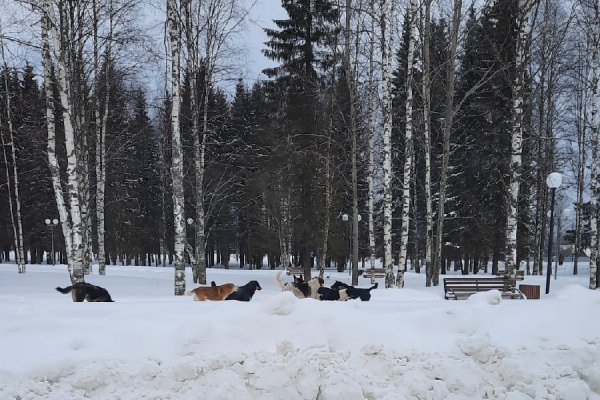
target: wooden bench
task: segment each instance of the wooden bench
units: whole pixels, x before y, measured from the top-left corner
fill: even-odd
[[[361,275],[366,278],[370,278],[371,279],[371,283],[374,284],[376,278],[382,278],[386,276],[386,268],[368,268],[370,269],[366,269],[359,271],[359,275]]]
[[[287,268],[285,269],[286,273],[286,275],[304,275],[304,268],[302,267],[296,267],[292,268]]]
[[[461,299],[465,299],[474,293],[496,289],[500,291],[503,298],[518,299],[524,299],[525,297],[521,291],[515,287],[512,280],[507,277],[486,277],[484,278],[444,278],[444,283],[445,299],[452,299],[456,300]]]

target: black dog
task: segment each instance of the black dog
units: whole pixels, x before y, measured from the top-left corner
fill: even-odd
[[[224,300],[232,300],[245,301],[247,302],[251,300],[256,290],[262,290],[260,284],[255,280],[249,282],[245,285],[239,287]]]
[[[111,297],[107,290],[101,287],[84,282],[79,282],[65,288],[56,287],[56,290],[64,294],[71,293],[74,302],[83,302],[85,299],[89,302],[113,302]]]
[[[351,286],[337,280],[331,287],[335,290],[346,288],[347,290],[347,294],[350,299],[355,299],[359,298],[363,301],[369,301],[371,297],[370,291],[377,288],[378,284],[377,282],[370,288],[358,288]]]
[[[346,301],[349,297],[347,293],[347,289],[343,288],[337,289],[331,289],[323,286],[318,288],[317,292],[318,292],[320,296],[320,300],[333,301],[339,300],[340,301]]]

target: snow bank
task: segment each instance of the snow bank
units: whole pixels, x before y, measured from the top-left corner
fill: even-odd
[[[600,292],[584,289],[585,277],[554,282],[552,293],[539,300],[503,300],[494,291],[473,295],[466,301],[444,301],[442,287],[424,288],[423,276],[407,273],[407,289],[374,289],[371,301],[321,302],[311,299],[300,300],[276,287],[273,271],[208,270],[208,280],[241,284],[256,278],[263,288],[251,302],[194,302],[188,297],[172,297],[172,268],[110,267],[106,277],[91,276],[86,280],[109,289],[116,303],[72,303],[70,297],[56,293],[53,287],[65,284],[66,273],[62,267],[30,266],[25,276],[14,273],[14,266],[0,265],[0,399],[183,399],[317,399],[326,400],[381,399],[520,400],[529,399],[600,400],[600,322],[595,318],[600,302]],[[330,272],[326,284],[339,280],[348,281],[348,275]],[[542,284],[544,277],[526,277],[526,284]],[[362,286],[369,286],[368,280],[361,280]]]

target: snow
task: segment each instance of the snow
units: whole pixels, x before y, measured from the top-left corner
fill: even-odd
[[[272,270],[208,269],[208,282],[244,284],[256,278],[264,290],[257,291],[251,302],[196,302],[190,296],[173,297],[173,269],[168,267],[107,266],[107,276],[90,275],[85,280],[108,289],[116,303],[73,303],[70,296],[55,292],[54,287],[70,285],[66,266],[28,265],[26,275],[17,274],[15,264],[0,264],[0,399],[274,399],[321,399],[326,400],[397,399],[495,399],[514,400],[537,399],[600,399],[600,291],[588,291],[588,267],[580,264],[579,276],[571,276],[572,266],[566,262],[552,282],[550,295],[544,295],[545,277],[526,276],[522,283],[542,285],[542,300],[505,300],[495,291],[477,294],[464,301],[444,300],[442,286],[424,288],[425,275],[407,272],[405,289],[383,289],[383,278],[369,301],[322,302],[312,299],[296,299],[291,292],[280,292]],[[329,286],[336,280],[349,282],[349,274],[327,271],[325,282]],[[189,268],[186,272],[188,290],[194,287]],[[370,287],[369,279],[359,278],[360,287]]]

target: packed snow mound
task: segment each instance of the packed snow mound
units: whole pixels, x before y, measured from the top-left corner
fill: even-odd
[[[494,399],[503,400],[562,399],[569,400],[600,399],[598,393],[593,392],[588,376],[580,372],[592,370],[585,364],[589,360],[586,349],[572,349],[572,363],[565,363],[559,353],[549,354],[531,367],[524,367],[524,361],[536,357],[536,353],[524,350],[516,353],[490,346],[489,340],[474,338],[474,345],[460,353],[447,354],[415,352],[400,353],[386,350],[378,346],[369,346],[357,351],[333,351],[323,348],[296,349],[290,342],[279,342],[275,352],[263,351],[245,354],[192,354],[176,359],[149,358],[136,363],[125,360],[108,360],[57,366],[49,365],[39,369],[28,379],[17,379],[0,376],[0,392],[3,398],[63,400],[68,399],[114,399],[129,400],[145,398],[182,400],[213,399],[367,400],[429,399],[436,400],[457,399],[466,400]],[[486,346],[486,357],[481,356]]]
[[[500,291],[496,289],[485,291],[475,293],[466,300],[470,303],[479,304],[485,304],[496,305],[500,304],[502,300],[502,296]]]
[[[272,296],[268,299],[261,303],[262,308],[267,314],[276,315],[289,315],[295,310],[296,304],[297,299],[291,291],[285,291]]]

